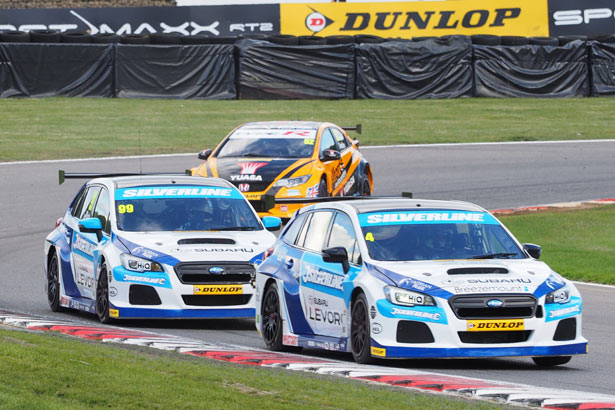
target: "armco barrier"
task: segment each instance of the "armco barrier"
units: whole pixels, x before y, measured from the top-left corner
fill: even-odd
[[[0,43],[0,98],[15,97],[79,96],[84,97],[227,99],[301,99],[324,98],[338,99],[367,98],[396,99],[478,97],[570,97],[615,94],[615,45],[575,40],[561,46],[525,45],[514,46],[469,44],[468,37],[457,38],[453,36],[419,41],[396,40],[377,43],[322,45],[283,45],[261,40],[243,39],[233,44],[167,45],[141,44],[78,44]]]

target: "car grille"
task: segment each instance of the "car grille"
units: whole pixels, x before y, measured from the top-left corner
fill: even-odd
[[[255,272],[254,266],[249,263],[234,263],[222,262],[218,263],[214,262],[207,263],[197,262],[185,262],[175,265],[175,271],[180,281],[185,284],[225,284],[248,283],[253,279]],[[224,273],[218,274],[214,274],[209,271],[214,267],[220,267],[224,269]]]
[[[221,306],[244,305],[248,303],[253,295],[250,294],[243,294],[239,295],[182,295],[182,299],[186,305],[197,306]]]
[[[531,333],[530,329],[522,331],[497,331],[477,332],[465,331],[457,332],[462,343],[485,344],[515,343],[519,343],[527,341]]]
[[[460,319],[479,319],[510,318],[529,318],[535,316],[537,305],[537,301],[535,297],[530,295],[506,295],[499,294],[495,295],[468,295],[456,296],[449,299],[449,304],[457,317]],[[504,303],[499,307],[488,307],[487,302],[496,298]]]

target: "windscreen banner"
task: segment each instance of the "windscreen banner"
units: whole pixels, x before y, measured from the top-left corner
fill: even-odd
[[[272,35],[279,34],[279,5],[275,4],[237,5],[213,6],[176,7],[103,8],[64,9],[13,9],[3,10],[0,14],[0,31],[17,30],[25,31],[38,30],[58,30],[63,32],[69,30],[83,30],[95,34],[101,33],[132,34],[175,33],[182,35],[206,35],[214,37],[227,37],[251,34],[261,34]]]
[[[573,35],[594,35],[611,34],[615,33],[615,2],[611,0],[549,0],[548,5],[550,36]]]
[[[424,36],[440,36],[454,34],[486,34],[504,36],[548,36],[547,0],[471,0],[423,1],[401,2],[288,4],[280,4],[281,34],[326,36],[337,35],[375,35],[386,38],[408,38]]]

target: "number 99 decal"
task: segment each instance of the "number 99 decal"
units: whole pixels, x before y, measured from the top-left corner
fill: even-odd
[[[118,213],[122,214],[127,213],[133,213],[134,211],[134,206],[133,204],[129,204],[123,205],[125,204],[122,204],[118,205]]]

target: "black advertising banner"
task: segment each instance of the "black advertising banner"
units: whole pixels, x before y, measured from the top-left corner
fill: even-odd
[[[44,97],[59,96],[82,97],[113,97],[113,47],[109,45],[49,44],[40,44],[0,43],[0,98],[11,97]]]
[[[138,45],[118,44],[116,51],[116,97],[124,98],[232,99],[236,98],[234,49],[233,45],[192,45],[180,46]]]
[[[417,42],[401,41],[390,41],[378,44],[361,44],[356,46],[357,85],[356,98],[404,99],[427,98],[453,98],[472,95],[473,81],[472,58],[472,45],[468,37],[451,37],[447,39],[427,40]]]
[[[239,49],[239,99],[337,99],[354,97],[355,77],[354,44],[311,46],[284,46],[268,42],[244,39],[235,44]]]
[[[615,2],[612,0],[548,0],[549,26],[550,36],[575,35],[585,35],[589,36],[615,33]]]
[[[591,60],[592,86],[592,94],[596,96],[611,96],[615,95],[615,44],[605,44],[597,42],[591,42],[591,48],[592,56]]]
[[[584,41],[576,40],[560,47],[535,45],[515,46],[488,46],[474,45],[476,96],[483,97],[577,97],[589,95],[588,50]]]
[[[280,33],[279,4],[260,4],[258,5],[235,5],[213,6],[176,7],[103,8],[66,9],[9,9],[0,11],[0,31],[17,30],[27,31],[45,29],[64,31],[69,30],[86,30],[93,34],[102,33],[131,34],[176,33],[183,35],[206,35],[214,37],[238,36],[242,34],[261,34],[274,35]]]

